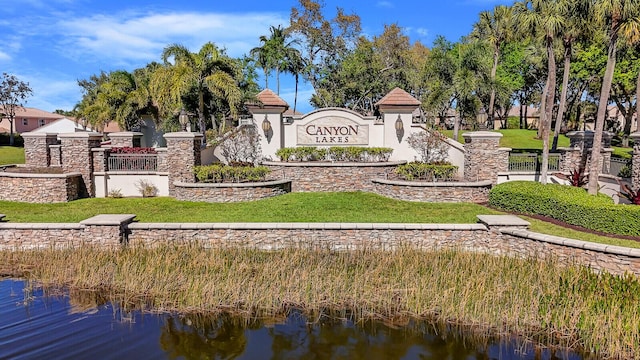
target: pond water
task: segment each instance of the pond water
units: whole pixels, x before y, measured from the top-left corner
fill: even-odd
[[[478,346],[464,341],[453,333],[439,334],[429,325],[393,328],[378,323],[356,324],[351,322],[321,319],[310,322],[301,315],[295,313],[280,321],[262,320],[248,322],[227,316],[213,318],[123,311],[116,305],[109,303],[88,305],[68,294],[45,295],[42,290],[25,291],[25,281],[0,279],[0,359],[314,359],[462,359],[466,360],[505,359],[562,359],[579,360],[580,356],[565,353],[552,355],[547,350],[535,355],[533,351],[506,343],[497,343],[486,346]]]

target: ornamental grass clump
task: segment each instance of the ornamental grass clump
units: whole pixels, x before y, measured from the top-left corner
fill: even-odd
[[[198,166],[194,166],[194,173],[198,182],[209,183],[229,183],[256,182],[265,181],[267,176],[271,171],[267,166],[235,166],[220,164],[212,164],[214,165]]]
[[[167,244],[150,247],[131,245],[121,248],[107,250],[86,246],[75,249],[21,250],[0,250],[0,274],[22,277],[45,286],[78,290],[101,291],[109,301],[120,303],[129,308],[211,314],[223,312],[248,317],[281,315],[294,308],[305,313],[349,317],[355,320],[382,320],[389,324],[404,324],[413,320],[460,326],[478,336],[490,337],[499,336],[515,337],[544,346],[567,347],[601,357],[628,359],[640,354],[640,283],[635,275],[617,276],[593,271],[566,261],[515,258],[454,250],[423,251],[399,245],[393,252],[366,246],[348,251],[331,251],[320,241],[275,251],[235,248],[209,248],[197,243]]]

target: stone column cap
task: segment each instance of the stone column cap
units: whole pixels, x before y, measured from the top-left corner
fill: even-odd
[[[629,135],[629,137],[635,140],[636,139],[640,139],[640,131],[638,132],[636,132]]]
[[[172,133],[167,133],[162,136],[166,139],[172,138],[170,139],[199,139],[203,137],[204,136],[200,133],[186,132],[170,132]]]
[[[39,138],[52,137],[56,137],[59,135],[56,133],[36,132],[25,132],[27,133],[23,133],[20,135],[24,138]]]
[[[473,132],[467,132],[462,134],[463,138],[478,139],[499,139],[504,136],[502,134],[498,132],[486,131],[477,131]]]
[[[62,133],[58,134],[58,137],[63,138],[69,138],[88,139],[92,139],[97,138],[102,139],[103,134],[102,133],[92,132],[74,132],[72,133]]]
[[[522,219],[517,216],[513,215],[477,215],[479,222],[484,224],[488,227],[529,227],[530,223],[527,221]]]
[[[85,220],[81,221],[80,224],[84,225],[101,226],[113,226],[131,223],[136,216],[135,214],[100,214]]]
[[[127,132],[119,132],[109,133],[108,136],[109,138],[118,137],[134,137],[139,136],[139,137],[143,136],[143,133],[139,132],[125,131]]]

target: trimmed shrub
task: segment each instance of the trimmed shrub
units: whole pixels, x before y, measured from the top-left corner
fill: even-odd
[[[276,151],[276,155],[284,162],[293,161],[330,161],[353,162],[381,162],[388,161],[393,149],[389,148],[373,147],[331,147],[327,148],[307,147],[297,147],[293,148],[281,148]]]
[[[508,211],[545,216],[589,229],[614,234],[640,236],[640,207],[620,204],[614,204],[611,198],[603,194],[595,196],[589,195],[585,189],[565,185],[553,184],[543,185],[537,182],[521,181],[514,181],[501,184],[494,187],[489,193],[489,204],[497,208]]]
[[[398,176],[408,181],[416,180],[431,181],[448,181],[453,180],[459,167],[447,163],[439,164],[430,164],[418,162],[411,162],[406,164],[398,166],[395,171]]]
[[[200,166],[194,166],[194,173],[198,181],[199,182],[222,183],[257,182],[264,181],[266,177],[271,171],[267,166],[232,166],[220,164],[212,164],[214,165]]]

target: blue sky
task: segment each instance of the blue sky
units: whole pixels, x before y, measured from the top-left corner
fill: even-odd
[[[124,70],[131,71],[152,61],[159,61],[163,46],[178,42],[196,52],[207,40],[227,49],[230,56],[240,56],[259,44],[259,35],[269,35],[269,26],[288,25],[291,8],[299,3],[295,0],[265,1],[248,0],[238,1],[215,1],[117,0],[101,1],[79,0],[0,0],[0,72],[11,73],[30,83],[34,93],[25,105],[48,111],[58,109],[71,110],[82,96],[76,81],[101,71]],[[326,17],[333,17],[337,5],[360,16],[364,33],[370,36],[381,34],[385,24],[398,24],[412,40],[430,46],[437,35],[442,35],[454,42],[470,31],[480,11],[492,9],[495,5],[513,3],[507,0],[453,0],[443,1],[421,0],[343,1],[325,0]],[[293,105],[294,84],[291,79],[282,78],[280,97]],[[312,110],[308,100],[312,90],[304,83],[300,89],[299,110],[304,112]]]

